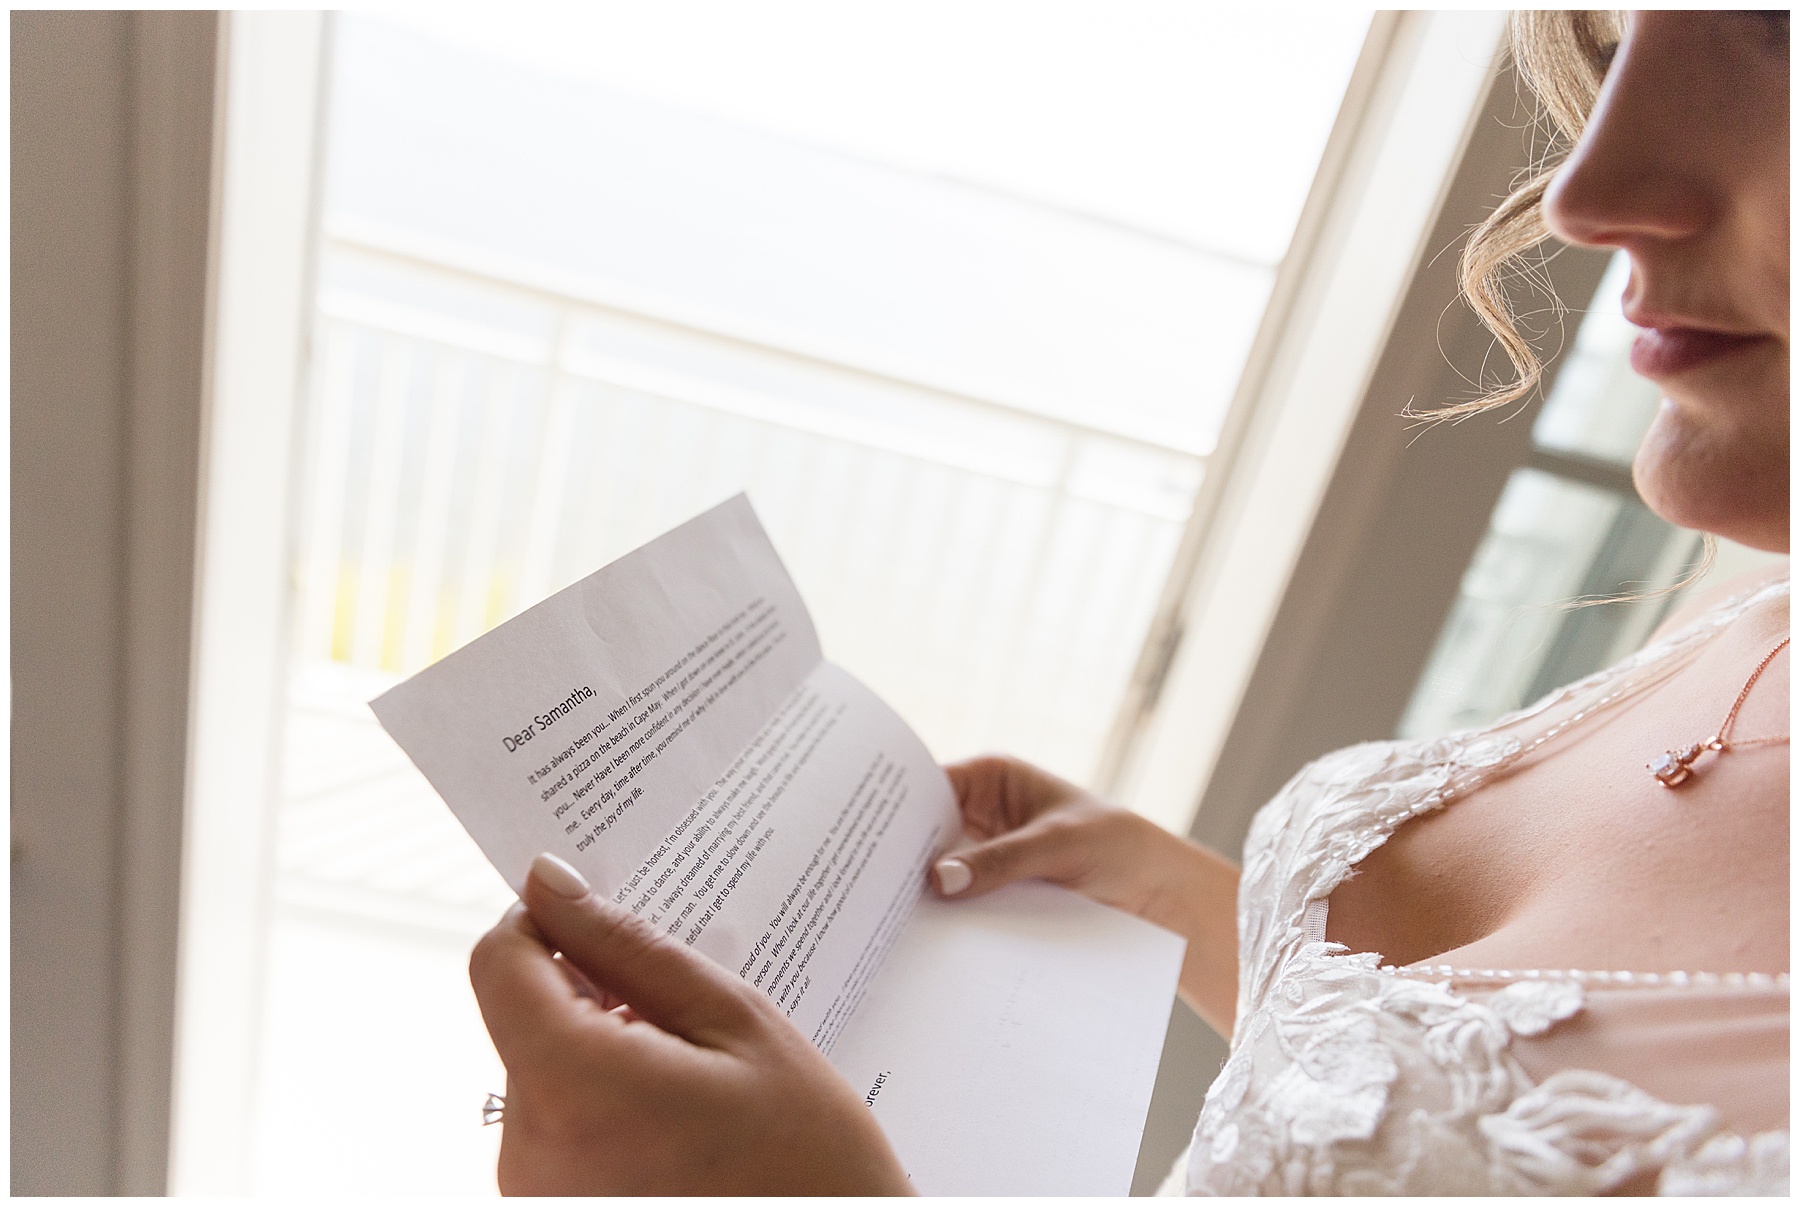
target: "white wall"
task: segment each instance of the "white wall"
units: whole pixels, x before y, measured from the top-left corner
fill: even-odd
[[[16,1193],[159,1193],[165,1185],[195,521],[202,406],[217,14],[14,13],[11,20],[12,113],[12,904],[11,1189]]]

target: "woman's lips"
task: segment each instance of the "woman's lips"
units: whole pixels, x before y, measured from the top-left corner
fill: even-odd
[[[1695,328],[1668,327],[1646,329],[1636,339],[1631,349],[1630,362],[1634,372],[1653,380],[1672,377],[1762,341],[1766,337],[1755,335],[1740,335]]]

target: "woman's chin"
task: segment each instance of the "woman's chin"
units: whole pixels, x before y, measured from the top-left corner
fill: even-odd
[[[1779,443],[1738,430],[1724,431],[1699,420],[1680,404],[1665,398],[1634,459],[1633,476],[1639,495],[1652,511],[1673,525],[1714,534],[1763,551],[1786,553],[1789,548],[1789,480],[1785,434]]]

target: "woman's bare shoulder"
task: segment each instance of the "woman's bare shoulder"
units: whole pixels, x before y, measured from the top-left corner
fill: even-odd
[[[1709,583],[1681,601],[1662,622],[1648,640],[1654,642],[1678,630],[1729,598],[1755,590],[1784,578],[1789,574],[1786,561],[1775,567],[1765,567],[1743,574],[1737,575],[1718,583]]]

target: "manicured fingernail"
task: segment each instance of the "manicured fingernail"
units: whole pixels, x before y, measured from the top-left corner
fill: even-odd
[[[972,870],[963,860],[955,858],[945,858],[936,863],[935,868],[940,890],[944,895],[956,895],[967,889],[972,882],[973,877]]]
[[[591,893],[591,887],[582,875],[567,862],[549,853],[541,853],[535,857],[530,866],[530,873],[557,895],[574,900],[578,900]]]

